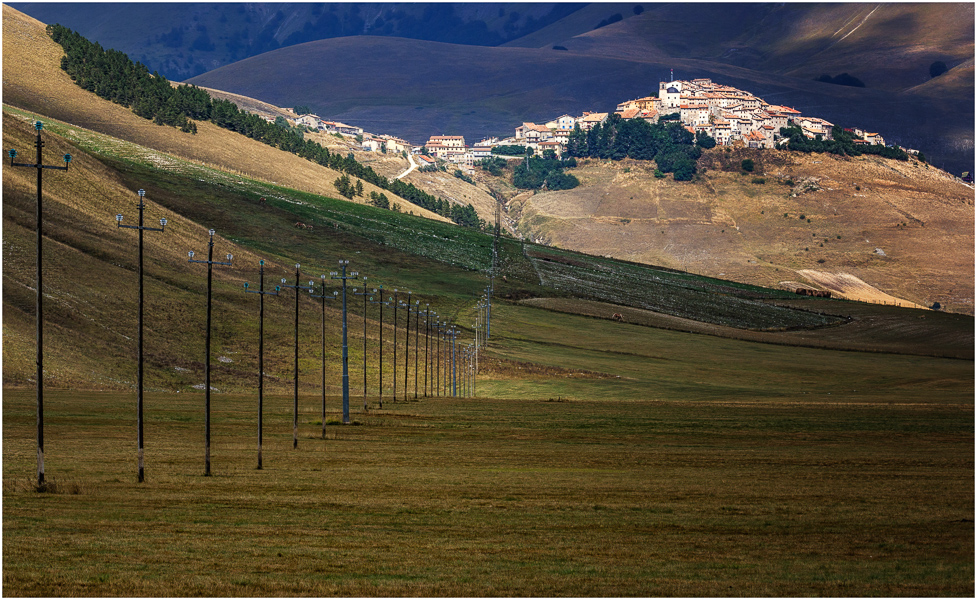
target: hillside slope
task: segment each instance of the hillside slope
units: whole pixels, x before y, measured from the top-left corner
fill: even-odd
[[[203,374],[203,322],[206,305],[206,266],[186,262],[188,249],[206,257],[208,228],[215,228],[215,260],[232,253],[233,265],[214,267],[214,386],[221,391],[250,389],[256,367],[257,297],[244,293],[242,283],[258,284],[258,258],[265,259],[265,290],[284,277],[294,284],[294,263],[302,264],[302,276],[317,281],[344,257],[376,286],[415,290],[415,297],[450,318],[472,291],[484,286],[484,276],[469,266],[473,259],[479,266],[490,260],[490,236],[451,224],[310,195],[192,165],[150,149],[139,147],[47,119],[44,134],[46,158],[70,152],[73,158],[69,172],[52,172],[44,178],[44,217],[45,365],[52,388],[121,389],[132,388],[136,311],[136,233],[116,226],[114,215],[120,212],[130,224],[138,218],[135,189],[146,189],[146,224],[167,218],[166,231],[145,234],[147,373],[149,390],[187,390],[201,383]],[[35,273],[34,256],[35,174],[29,169],[3,169],[3,222],[4,385],[28,386],[33,378]],[[266,299],[266,387],[283,390],[290,384],[293,311],[292,290],[285,290],[280,298]],[[303,292],[300,299],[302,317],[303,379],[319,375],[320,343],[320,303]],[[34,138],[32,121],[14,109],[4,109],[4,147],[21,149],[28,156]],[[340,338],[339,307],[330,302],[325,311],[330,393],[335,395]],[[373,362],[378,351],[376,309],[369,312]],[[314,229],[294,229],[296,219],[315,225]],[[350,310],[361,320],[363,310],[354,303]],[[383,345],[393,343],[388,332]]]
[[[867,288],[848,286],[847,297],[892,303],[897,298],[928,307],[938,301],[945,309],[968,314],[974,313],[974,190],[936,169],[914,161],[908,163],[869,156],[842,159],[833,155],[718,148],[707,152],[700,161],[705,171],[695,182],[683,183],[653,177],[653,163],[585,160],[571,172],[581,180],[581,186],[572,190],[519,195],[508,202],[507,213],[521,235],[564,248],[689,271],[764,286],[832,288],[810,272],[854,275],[891,298]],[[758,165],[753,175],[741,172],[740,163],[749,156]],[[847,291],[835,286],[833,294],[845,296]]]
[[[336,197],[341,197],[333,184],[340,173],[206,122],[198,122],[198,133],[192,136],[171,127],[158,126],[137,116],[130,110],[102,99],[74,84],[65,72],[58,68],[63,50],[45,34],[44,24],[3,5],[3,99],[5,103],[79,125],[98,132],[200,163],[312,193]],[[446,218],[419,207],[412,207],[413,213],[439,220]],[[364,181],[365,195],[354,200],[363,203],[371,191],[383,191]]]

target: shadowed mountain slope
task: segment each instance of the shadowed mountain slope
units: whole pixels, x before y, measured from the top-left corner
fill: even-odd
[[[881,132],[887,141],[922,150],[936,165],[956,173],[973,170],[973,54],[974,6],[966,3],[788,4],[759,3],[425,4],[269,4],[205,3],[49,4],[16,4],[47,22],[65,24],[107,47],[119,49],[176,80],[207,71],[193,81],[289,107],[306,104],[325,117],[350,122],[378,133],[390,133],[419,142],[437,133],[462,133],[473,138],[507,134],[522,121],[550,119],[565,112],[610,111],[622,100],[653,93],[674,68],[676,78],[710,77],[836,123]],[[848,73],[866,83],[866,89],[814,82],[818,76]],[[233,61],[261,55],[260,62],[223,72]],[[940,60],[950,71],[930,80],[929,66]],[[537,54],[509,54],[518,47],[538,50]],[[405,43],[401,37],[452,44]],[[556,63],[547,54],[561,55]]]
[[[882,133],[888,141],[923,150],[933,163],[952,171],[971,170],[973,147],[973,105],[953,97],[915,94],[898,96],[882,90],[834,85],[697,59],[609,58],[548,49],[475,47],[401,39],[361,36],[311,42],[254,57],[190,79],[190,83],[247,95],[282,106],[305,104],[323,116],[357,124],[376,133],[391,133],[421,144],[430,134],[463,135],[472,142],[487,136],[509,136],[521,122],[547,120],[564,113],[578,114],[584,110],[612,112],[618,102],[656,92],[659,80],[667,79],[670,67],[678,78],[708,77],[844,126],[857,126]]]
[[[315,40],[358,35],[390,36],[465,44],[493,46],[523,36],[579,10],[585,3],[311,3],[306,2],[260,3],[193,2],[185,3],[134,2],[122,3],[54,3],[13,3],[13,7],[44,22],[64,25],[107,47],[121,50],[172,80],[181,80],[229,63],[279,48]]]

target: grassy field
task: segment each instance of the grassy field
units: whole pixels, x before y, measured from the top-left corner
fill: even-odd
[[[461,596],[970,596],[974,594],[973,361],[781,347],[661,330],[509,305],[499,307],[478,399],[429,398],[353,413],[354,426],[329,426],[322,440],[318,396],[302,396],[299,449],[291,450],[291,396],[266,396],[264,470],[256,470],[256,394],[215,394],[213,401],[213,478],[203,478],[203,394],[150,394],[146,401],[147,484],[135,484],[133,393],[49,392],[46,396],[46,473],[62,493],[34,492],[34,394],[7,390],[3,403],[4,595]],[[330,396],[326,424],[339,418],[339,398]]]
[[[214,417],[214,477],[203,478],[201,395],[150,395],[147,399],[147,484],[135,484],[130,394],[48,393],[47,473],[64,491],[57,494],[31,492],[33,396],[24,392],[4,394],[4,594],[10,596],[290,596],[972,596],[974,594],[973,415],[971,403],[893,401],[877,396],[846,402],[739,398],[735,401],[569,401],[478,399],[429,399],[356,416],[359,426],[331,427],[322,441],[314,411],[304,413],[299,449],[290,449],[289,397],[267,398],[265,470],[255,470],[254,396],[218,395]]]

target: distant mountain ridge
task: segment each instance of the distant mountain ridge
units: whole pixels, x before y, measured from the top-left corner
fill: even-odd
[[[172,80],[180,81],[224,65],[269,51],[315,40],[362,35],[399,37],[471,45],[495,46],[524,36],[563,18],[587,5],[563,3],[150,3],[11,3],[12,7],[45,23],[64,25],[105,46],[122,51]]]
[[[973,103],[952,95],[895,94],[884,90],[833,85],[696,59],[630,59],[533,48],[463,46],[405,39],[356,36],[297,45],[235,63],[188,80],[194,84],[249,96],[281,106],[307,105],[323,117],[355,124],[375,133],[389,133],[420,144],[431,135],[464,135],[470,143],[488,136],[510,136],[522,121],[546,121],[565,113],[578,115],[583,111],[613,112],[619,102],[657,92],[659,80],[667,80],[673,67],[676,79],[706,77],[750,92],[769,101],[796,107],[806,115],[818,116],[845,127],[855,126],[882,133],[887,141],[922,150],[938,166],[957,172],[973,169]]]
[[[323,116],[420,142],[433,134],[463,134],[468,138],[510,134],[521,121],[547,120],[565,112],[610,111],[621,101],[649,94],[674,70],[677,78],[709,77],[844,126],[857,126],[882,133],[887,140],[923,151],[938,166],[957,173],[974,170],[974,4],[962,3],[827,3],[817,4],[727,3],[632,3],[570,4],[506,3],[374,4],[232,3],[12,4],[44,22],[65,24],[106,47],[119,49],[171,79],[197,73],[192,82],[284,106],[307,105]],[[815,81],[821,75],[835,76],[846,72],[867,84],[863,90]],[[932,79],[928,69],[936,60],[947,64],[949,71]]]

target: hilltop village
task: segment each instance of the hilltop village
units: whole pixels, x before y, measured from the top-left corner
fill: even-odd
[[[834,124],[822,118],[804,115],[793,107],[771,104],[747,91],[716,83],[709,79],[694,79],[690,81],[678,80],[660,83],[657,95],[624,101],[616,106],[615,114],[624,120],[641,119],[653,124],[674,120],[698,137],[709,136],[720,146],[741,144],[746,147],[760,149],[781,147],[787,140],[781,136],[781,129],[792,125],[799,128],[808,139],[831,140]],[[424,145],[414,146],[405,140],[392,136],[367,133],[360,128],[342,123],[324,120],[313,114],[296,116],[294,124],[360,140],[363,151],[402,153],[407,152],[418,157],[419,167],[434,166],[437,159],[460,165],[472,166],[476,162],[494,155],[493,148],[504,146],[522,146],[541,154],[550,149],[558,158],[566,149],[571,133],[577,128],[585,132],[608,120],[610,112],[585,112],[577,118],[566,113],[545,123],[525,122],[516,127],[512,137],[485,139],[469,147],[462,136],[433,135]],[[858,145],[886,145],[881,134],[856,128],[844,128]],[[903,149],[909,154],[918,154],[914,149]]]

